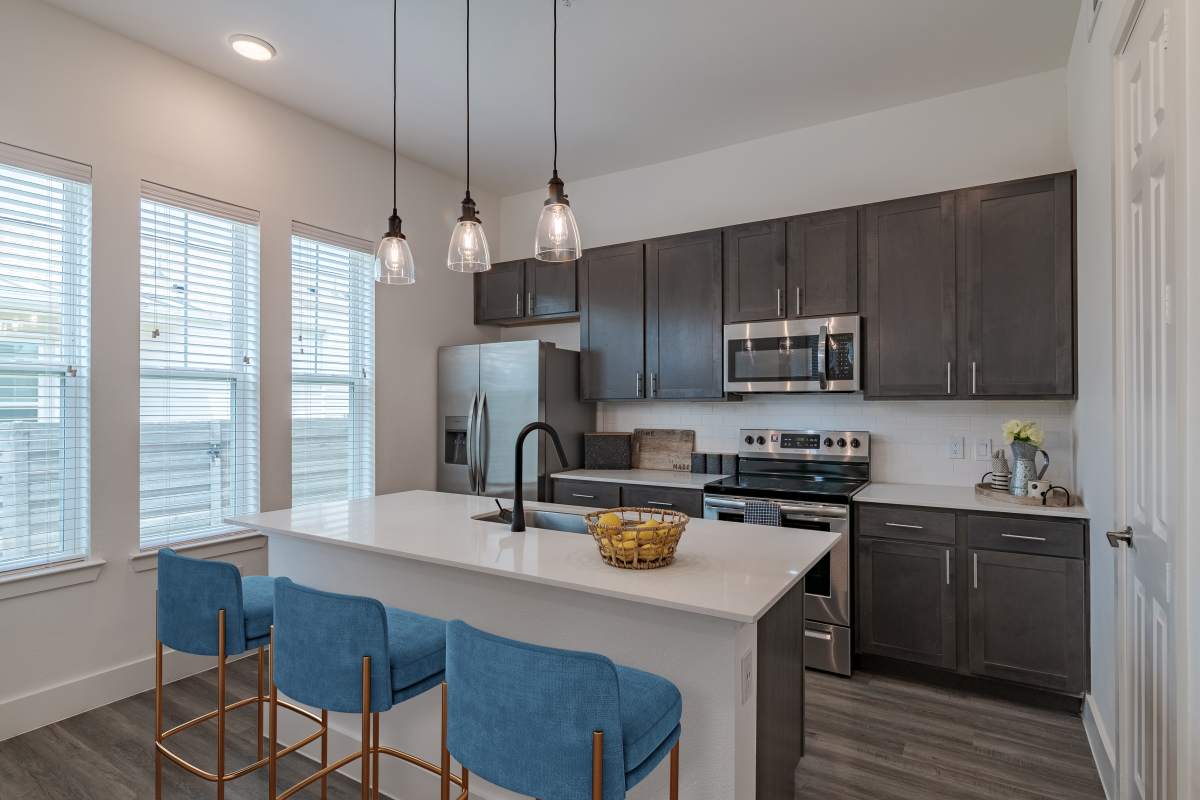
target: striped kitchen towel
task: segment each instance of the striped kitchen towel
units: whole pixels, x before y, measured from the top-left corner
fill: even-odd
[[[772,502],[761,500],[745,500],[744,523],[777,526],[781,525],[781,516],[779,506]]]

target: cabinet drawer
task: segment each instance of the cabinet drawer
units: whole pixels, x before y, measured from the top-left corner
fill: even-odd
[[[703,517],[703,495],[701,491],[696,490],[629,484],[623,484],[622,489],[622,505],[636,507],[662,508],[681,512],[693,517]]]
[[[925,541],[951,545],[955,543],[955,514],[951,511],[935,511],[913,507],[859,505],[856,530],[857,535],[914,541]]]
[[[604,508],[613,508],[621,505],[620,496],[620,484],[607,482],[564,479],[554,479],[554,502],[563,504]]]
[[[967,518],[968,541],[971,548],[995,550],[1075,558],[1083,558],[1085,553],[1084,524],[1077,521],[1055,520],[971,514]]]

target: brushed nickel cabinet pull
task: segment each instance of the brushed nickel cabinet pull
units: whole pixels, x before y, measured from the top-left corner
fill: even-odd
[[[1044,542],[1048,540],[1044,537],[1028,535],[1023,535],[1008,533],[1002,533],[1000,537],[1005,538],[1032,541]]]
[[[640,371],[636,373],[635,384],[635,397],[640,398],[642,397],[642,375]]]
[[[672,503],[660,501],[647,501],[647,505],[671,508],[675,505]]]
[[[919,530],[923,530],[924,526],[916,524],[910,524],[890,522],[884,522],[885,526],[890,527]]]
[[[595,499],[594,495],[585,494],[577,493],[572,493],[572,497],[576,498],[587,499]]]
[[[527,295],[526,309],[526,313],[532,315],[534,307],[534,296],[533,292],[528,292]]]
[[[798,285],[795,290],[795,316],[801,316],[801,289]]]
[[[973,553],[973,588],[977,590],[979,586],[978,565],[978,553]]]
[[[780,317],[784,316],[783,309],[783,288],[777,288],[776,293],[776,316]]]
[[[521,293],[517,292],[515,296],[515,316],[518,317],[522,316],[521,307]]]
[[[950,564],[951,552],[948,548],[945,552],[945,577],[946,585],[950,585]]]
[[[977,394],[977,364],[973,360],[972,365],[972,394]]]
[[[948,395],[952,394],[951,381],[952,377],[951,375],[952,365],[952,361],[946,361],[946,394]]]

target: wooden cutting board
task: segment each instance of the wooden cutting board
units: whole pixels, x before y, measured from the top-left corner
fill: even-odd
[[[691,472],[691,457],[694,449],[695,435],[694,430],[668,429],[635,429],[633,434],[632,465],[633,469],[652,469]]]

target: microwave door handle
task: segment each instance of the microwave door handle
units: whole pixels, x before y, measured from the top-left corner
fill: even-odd
[[[819,334],[817,350],[817,368],[820,390],[828,390],[827,356],[828,338],[829,329],[827,325],[821,325]]]

